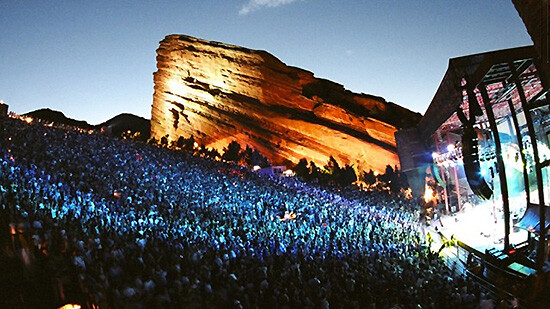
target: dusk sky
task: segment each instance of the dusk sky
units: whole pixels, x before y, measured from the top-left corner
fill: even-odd
[[[176,33],[268,51],[287,64],[312,71],[316,76],[334,81],[353,91],[376,95],[421,113],[426,110],[446,70],[449,58],[493,50],[528,45],[532,43],[519,16],[510,0],[476,0],[462,1],[440,0],[274,0],[130,1],[102,0],[88,1],[0,0],[0,99],[10,105],[10,110],[21,113],[45,107],[62,111],[69,117],[97,124],[125,111],[149,118],[153,91],[153,74],[156,70],[156,48],[165,35]]]

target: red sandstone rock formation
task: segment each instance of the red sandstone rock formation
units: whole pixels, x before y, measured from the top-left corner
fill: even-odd
[[[232,140],[237,140],[243,147],[247,144],[257,149],[275,163],[288,159],[295,162],[304,157],[324,166],[331,154],[340,162],[354,165],[359,170],[375,169],[382,172],[387,164],[398,165],[394,135],[395,129],[415,125],[421,116],[376,96],[352,93],[339,84],[314,77],[313,73],[297,68],[288,66],[267,52],[198,39],[183,35],[168,35],[160,44],[157,53],[157,70],[154,74],[154,91],[151,122],[151,135],[158,139],[166,135],[174,140],[181,136],[187,137],[192,135],[200,142],[220,150]]]

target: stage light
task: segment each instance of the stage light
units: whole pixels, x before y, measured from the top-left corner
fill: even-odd
[[[254,167],[253,165],[253,170],[256,171],[260,170],[261,169],[260,166],[256,165]]]
[[[60,309],[80,309],[81,307],[81,305],[77,304],[67,304],[61,307],[58,308]]]
[[[448,145],[447,146],[447,150],[450,152],[455,150],[455,146],[454,144],[450,144]]]
[[[437,158],[438,154],[437,152],[433,152],[432,154],[432,158],[435,158],[433,159]]]
[[[424,199],[426,203],[430,201],[434,198],[434,192],[432,188],[426,185],[425,189],[424,198]]]
[[[295,175],[295,173],[290,169],[285,170],[282,174],[284,175],[282,176],[291,177]]]

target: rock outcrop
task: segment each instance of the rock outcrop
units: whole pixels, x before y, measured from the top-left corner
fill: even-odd
[[[157,70],[154,74],[154,91],[151,122],[151,136],[159,139],[167,134],[173,141],[180,136],[186,137],[193,135],[198,141],[221,151],[231,140],[236,140],[243,146],[247,144],[259,150],[274,163],[280,163],[287,159],[295,162],[304,157],[322,166],[332,154],[339,162],[352,164],[360,170],[374,169],[382,172],[387,164],[398,165],[394,134],[397,129],[414,125],[419,121],[420,115],[376,96],[352,93],[337,83],[315,77],[311,72],[286,65],[267,52],[216,42],[207,41],[183,35],[168,35],[157,50]]]

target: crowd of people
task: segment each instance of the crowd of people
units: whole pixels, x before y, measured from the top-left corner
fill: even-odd
[[[411,201],[379,193],[342,194],[335,190],[317,187],[294,178],[263,177],[237,165],[214,161],[142,143],[122,140],[100,135],[60,129],[5,118],[0,120],[0,186],[2,263],[4,279],[0,288],[12,296],[3,298],[3,307],[17,305],[80,303],[83,307],[116,308],[257,308],[465,308],[492,307],[492,302],[477,285],[459,274],[454,274],[435,253],[431,252],[419,228],[417,209]]]

